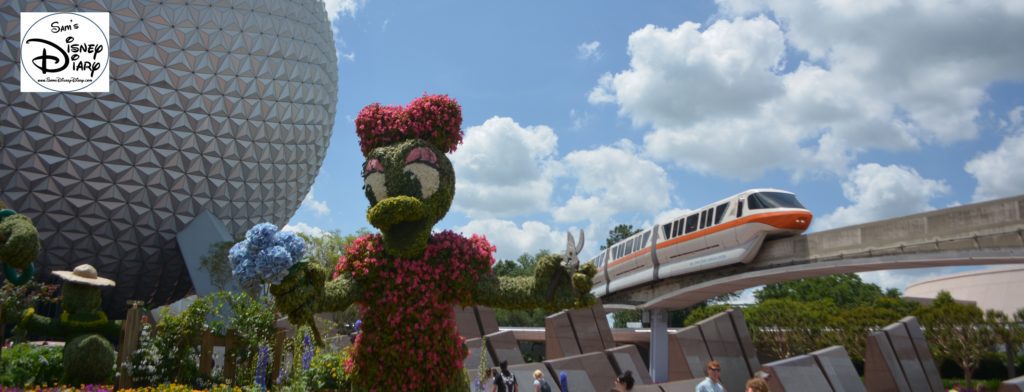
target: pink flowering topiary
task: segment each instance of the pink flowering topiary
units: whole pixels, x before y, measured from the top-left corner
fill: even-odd
[[[474,235],[468,239],[448,230],[433,235],[421,259],[399,259],[386,256],[381,235],[367,235],[356,239],[336,266],[335,277],[347,277],[364,297],[354,299],[360,306],[360,318],[363,324],[346,371],[351,373],[353,380],[376,380],[373,386],[383,391],[442,390],[453,384],[467,354],[454,322],[453,303],[472,303],[472,293],[479,279],[488,273],[494,261],[492,254],[495,248],[482,237]]]
[[[376,103],[363,107],[356,120],[356,132],[360,139],[361,152],[365,155],[375,148],[388,145],[406,139],[417,138],[428,142],[446,153],[454,152],[462,140],[461,125],[461,108],[457,101],[445,95],[425,95],[412,101],[407,107],[395,106],[384,106]]]
[[[313,262],[292,266],[286,279],[270,288],[278,307],[295,323],[311,324],[314,313],[343,310],[352,304],[358,304],[362,325],[345,366],[353,391],[464,391],[470,386],[462,365],[467,352],[457,331],[453,307],[482,305],[516,309],[544,308],[552,311],[568,307],[588,306],[595,299],[589,294],[595,268],[577,268],[573,262],[562,265],[558,255],[539,259],[533,277],[496,277],[491,271],[495,248],[481,236],[466,237],[449,231],[430,233],[433,226],[445,216],[454,197],[455,181],[453,165],[444,154],[455,150],[462,139],[460,104],[445,95],[423,95],[405,107],[370,104],[361,111],[355,125],[366,160],[363,165],[363,190],[370,204],[366,218],[381,233],[359,237],[344,251],[329,282],[326,271]]]

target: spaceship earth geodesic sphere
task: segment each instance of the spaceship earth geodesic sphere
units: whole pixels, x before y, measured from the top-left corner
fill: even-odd
[[[117,281],[116,288],[104,291],[104,305],[114,315],[123,314],[126,300],[143,300],[155,305],[168,303],[187,294],[192,286],[175,238],[204,209],[221,219],[235,237],[256,223],[268,221],[282,226],[298,208],[320,169],[331,134],[337,100],[337,60],[332,32],[324,4],[319,0],[82,0],[46,1],[4,0],[0,4],[0,200],[34,220],[44,247],[36,262],[38,279],[53,281],[51,270],[70,270],[82,263],[94,264],[100,275]],[[22,93],[19,86],[20,12],[110,12],[110,93]]]

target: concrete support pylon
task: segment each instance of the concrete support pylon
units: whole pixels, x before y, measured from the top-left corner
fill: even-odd
[[[649,369],[652,380],[656,383],[668,382],[668,342],[667,331],[668,311],[664,309],[652,309],[644,311],[649,313],[650,327],[650,331]]]

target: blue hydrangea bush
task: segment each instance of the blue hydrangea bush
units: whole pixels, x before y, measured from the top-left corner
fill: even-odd
[[[233,274],[242,286],[248,290],[253,290],[261,284],[279,284],[288,274],[289,269],[294,265],[302,260],[306,250],[306,245],[302,238],[291,232],[280,231],[277,226],[270,223],[261,223],[254,226],[247,231],[244,240],[234,245],[229,251],[228,258]]]

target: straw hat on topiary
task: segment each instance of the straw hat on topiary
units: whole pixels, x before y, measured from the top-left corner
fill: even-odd
[[[115,282],[112,280],[98,276],[96,269],[92,266],[88,264],[83,264],[74,268],[74,271],[53,271],[52,273],[56,275],[65,281],[93,286],[115,286]]]

